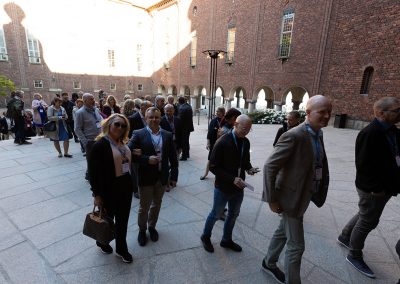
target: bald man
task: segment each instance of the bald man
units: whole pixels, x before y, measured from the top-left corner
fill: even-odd
[[[210,170],[215,176],[214,203],[211,211],[207,218],[201,239],[204,249],[211,253],[215,251],[210,239],[213,227],[223,212],[227,203],[228,205],[228,214],[225,220],[223,236],[219,246],[238,252],[242,251],[241,246],[232,240],[232,233],[237,216],[238,217],[244,194],[243,190],[246,186],[245,181],[245,172],[251,175],[259,171],[257,168],[253,168],[250,162],[250,143],[246,136],[252,128],[252,120],[246,115],[241,115],[237,117],[233,130],[220,138],[215,144],[210,157]]]
[[[374,103],[374,111],[375,119],[358,134],[355,147],[356,181],[357,192],[359,196],[358,213],[346,224],[338,238],[339,243],[349,249],[349,253],[346,260],[360,272],[369,277],[374,278],[375,274],[364,261],[362,251],[364,247],[365,240],[370,232],[378,225],[380,217],[386,204],[392,196],[396,196],[400,191],[400,131],[396,128],[395,124],[400,122],[400,99],[393,97],[384,97]]]
[[[303,216],[308,207],[311,200],[319,207],[323,206],[327,194],[329,179],[328,165],[323,142],[323,134],[321,129],[327,125],[331,116],[332,104],[325,96],[317,95],[310,98],[306,106],[306,121],[282,134],[264,166],[264,185],[263,200],[269,203],[269,207],[274,213],[281,214],[281,221],[270,242],[268,252],[262,263],[263,270],[271,275],[280,283],[301,283],[300,273],[301,261],[304,248]],[[285,245],[287,245],[285,259],[285,274],[276,266],[280,254]]]

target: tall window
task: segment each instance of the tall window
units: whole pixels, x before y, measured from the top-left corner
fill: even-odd
[[[3,29],[0,29],[0,61],[6,61],[8,60],[8,56],[6,46],[5,38]]]
[[[292,34],[294,19],[294,10],[288,10],[284,12],[282,23],[282,29],[280,42],[279,51],[279,57],[281,58],[285,58],[289,57],[292,38]]]
[[[170,61],[169,63],[170,57],[170,34],[169,36],[170,28],[170,19],[168,18],[166,18],[165,25],[165,54],[164,67],[167,69],[171,68],[170,67]]]
[[[192,38],[191,45],[190,61],[190,65],[191,67],[195,67],[196,65],[197,43],[197,37],[196,33],[195,33]]]
[[[229,28],[228,28],[227,47],[227,53],[226,62],[228,63],[232,63],[234,58],[235,37],[236,31],[236,27],[231,27]]]
[[[137,51],[136,53],[137,55],[137,71],[142,71],[142,65],[143,67],[142,58],[142,44],[137,44],[137,49],[136,47]]]
[[[374,70],[374,68],[370,66],[364,70],[360,92],[360,94],[368,95],[370,87]]]
[[[39,42],[38,41],[27,29],[26,32],[28,49],[29,62],[35,64],[40,64],[41,62],[39,46]]]
[[[109,67],[113,68],[114,66],[115,68],[115,53],[113,49],[109,49],[108,52],[108,59]]]

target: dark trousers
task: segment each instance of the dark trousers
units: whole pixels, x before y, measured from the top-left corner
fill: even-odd
[[[76,134],[75,135],[74,126],[74,121],[72,120],[69,121],[69,120],[66,122],[69,129],[68,128],[68,132],[71,132],[72,135],[75,140],[79,139],[78,138]]]
[[[189,152],[190,148],[189,140],[190,136],[190,131],[184,130],[182,132],[182,158],[189,158],[190,156]]]
[[[88,169],[88,162],[90,157],[91,151],[95,142],[96,141],[88,141],[85,148],[86,155],[87,167],[87,170]],[[87,171],[86,169],[86,177],[85,177],[88,181],[88,170]]]
[[[381,196],[373,195],[371,193],[367,193],[357,189],[359,196],[359,212],[355,215],[350,220],[342,230],[342,236],[350,240],[350,250],[349,254],[355,258],[362,258],[362,249],[364,248],[364,244],[367,237],[370,232],[377,227],[381,215],[387,202],[388,202],[391,196],[386,194]]]
[[[103,206],[107,214],[110,218],[115,219],[115,232],[116,252],[121,253],[127,252],[128,248],[126,240],[128,224],[131,206],[132,196],[132,181],[130,175],[126,175],[116,178],[114,185],[110,189],[110,195],[103,198]]]
[[[22,143],[26,140],[25,131],[25,122],[24,117],[21,116],[14,119],[15,135],[15,140],[14,142],[18,143]]]
[[[132,182],[133,192],[136,193],[138,192],[138,180],[137,176],[138,170],[138,164],[136,163],[131,163],[131,171]]]

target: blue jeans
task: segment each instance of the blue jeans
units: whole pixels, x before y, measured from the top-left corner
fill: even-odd
[[[210,238],[215,223],[219,218],[223,212],[227,203],[228,203],[228,214],[225,220],[223,231],[223,235],[222,240],[227,241],[232,240],[232,233],[235,223],[237,217],[239,216],[240,210],[244,195],[243,190],[238,190],[238,192],[234,194],[226,194],[216,188],[214,190],[214,201],[212,210],[208,216],[204,227],[203,236]]]

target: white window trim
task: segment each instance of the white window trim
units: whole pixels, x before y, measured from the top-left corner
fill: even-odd
[[[34,50],[34,49],[31,51],[29,47],[29,33],[28,29],[25,29],[26,38],[28,53],[29,63],[34,64],[41,64],[41,58],[39,41],[32,35],[31,36],[31,40],[37,44],[37,51]],[[31,52],[33,52],[36,56],[31,56]]]
[[[197,34],[193,35],[191,43],[190,58],[190,65],[191,67],[195,67],[197,63]]]
[[[39,89],[43,89],[44,83],[43,85],[43,80],[34,80],[33,84],[34,86],[34,88]],[[36,82],[40,82],[41,84],[40,88],[39,86],[36,86]]]
[[[110,83],[110,90],[114,91],[118,88],[117,87],[116,83]],[[114,88],[111,87],[114,86]]]
[[[8,61],[8,57],[7,50],[6,41],[4,33],[4,31],[1,27],[0,32],[0,36],[4,37],[3,38],[4,45],[2,48],[0,45],[0,61]],[[5,52],[1,52],[1,49],[5,50],[3,51]]]
[[[230,27],[229,29],[228,27],[227,40],[227,50],[226,59],[226,63],[230,64],[233,63],[235,55],[235,51],[236,35],[236,27]],[[229,34],[230,36],[230,31],[233,31],[234,35],[234,40],[231,42],[233,43],[233,47],[231,51],[229,49],[230,43],[229,38],[230,40]],[[231,57],[230,55],[231,53]]]
[[[79,81],[73,81],[73,89],[81,89],[81,82]],[[79,85],[79,87],[75,87],[75,83],[78,83]]]
[[[290,55],[290,49],[292,41],[293,34],[294,18],[295,14],[294,11],[292,11],[288,13],[284,13],[283,18],[282,16],[281,31],[280,35],[279,54],[279,58],[288,58]],[[283,45],[283,41],[284,35],[288,35],[286,34],[290,34],[290,44],[289,42],[287,49],[288,47],[287,53],[286,55],[282,55],[282,53],[281,49]],[[291,30],[289,31],[284,31],[285,25],[285,20],[289,18],[292,18],[292,23]]]
[[[144,89],[144,88],[143,84],[138,84],[137,87],[138,92],[139,91],[143,91]],[[141,89],[140,87],[141,85]]]
[[[114,68],[116,67],[115,58],[115,49],[109,49],[107,50],[108,66],[110,68]]]

